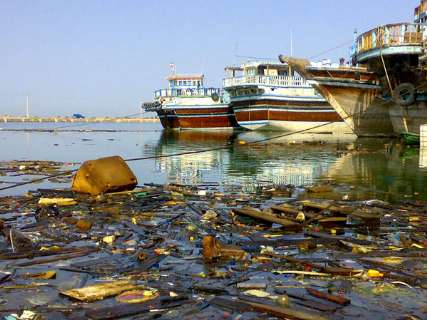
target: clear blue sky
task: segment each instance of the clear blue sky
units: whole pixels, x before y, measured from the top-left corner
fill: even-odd
[[[24,114],[26,95],[30,96],[32,113],[38,115],[69,115],[73,113],[82,113],[89,116],[119,116],[138,112],[141,101],[151,100],[153,90],[166,86],[165,76],[169,73],[169,63],[174,62],[179,73],[204,72],[209,85],[220,86],[224,66],[240,62],[236,55],[274,58],[281,53],[289,53],[291,28],[294,40],[294,56],[310,57],[330,48],[351,41],[354,28],[362,32],[379,24],[412,21],[414,7],[418,4],[418,0],[228,0],[188,0],[184,1],[154,0],[0,0],[0,114]],[[320,57],[336,59],[349,56],[346,46]]]

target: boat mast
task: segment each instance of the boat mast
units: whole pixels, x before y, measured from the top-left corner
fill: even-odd
[[[291,28],[290,31],[290,56],[293,57],[293,33]],[[292,70],[290,65],[288,63],[288,76],[291,77],[292,75]]]
[[[175,63],[170,63],[169,66],[171,69],[171,74],[174,75],[176,74],[176,67]]]

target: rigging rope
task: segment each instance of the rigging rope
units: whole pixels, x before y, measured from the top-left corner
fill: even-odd
[[[185,155],[196,154],[226,149],[230,147],[230,145],[226,145],[220,147],[210,148],[201,150],[189,151],[178,153],[162,155],[125,159],[126,162],[140,161],[144,160],[153,159],[165,158]],[[242,147],[246,146],[260,143],[273,140],[278,138],[290,136],[295,134],[302,133],[315,129],[326,126],[335,122],[336,121],[332,121],[318,125],[305,129],[287,133],[271,137],[254,141],[248,142],[242,145],[237,145]],[[1,191],[14,188],[25,185],[31,184],[42,181],[52,178],[67,175],[75,172],[79,169],[74,169],[59,173],[39,178],[24,182],[17,183],[6,187],[0,188],[0,192]],[[363,114],[362,110],[361,112],[356,112],[341,119],[344,120],[351,118],[359,114]],[[385,100],[378,105],[389,103],[389,101]],[[414,88],[417,89],[423,86],[421,85]]]

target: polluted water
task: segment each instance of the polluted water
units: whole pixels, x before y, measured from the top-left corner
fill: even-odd
[[[125,124],[126,130],[116,132],[103,123],[105,130],[88,127],[84,132],[28,132],[3,130],[0,145],[6,151],[0,164],[0,188],[20,186],[2,190],[0,201],[0,314],[5,319],[346,319],[425,319],[427,312],[425,290],[427,286],[426,251],[426,176],[420,149],[403,147],[398,141],[331,138],[326,142],[319,136],[308,135],[253,144],[263,134],[246,132],[227,132],[210,135],[200,132],[162,132],[158,124]],[[152,157],[148,160],[129,162],[127,167],[138,180],[134,182],[105,182],[106,188],[89,193],[74,188],[76,172],[84,167],[83,162],[116,155],[125,158]],[[101,180],[94,164],[85,174],[90,187]],[[180,156],[174,154],[207,149],[216,150]],[[101,172],[118,172],[115,166],[105,167]],[[29,146],[18,151],[12,149],[19,144]]]

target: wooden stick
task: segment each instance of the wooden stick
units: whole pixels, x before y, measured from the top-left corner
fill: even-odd
[[[311,295],[317,298],[329,301],[345,306],[350,304],[351,300],[343,296],[339,296],[330,294],[316,290],[312,288],[306,288],[306,291]]]
[[[259,210],[252,208],[248,207],[244,207],[240,209],[233,209],[233,212],[239,215],[243,215],[251,217],[257,219],[267,221],[267,222],[279,224],[287,228],[289,228],[293,230],[302,230],[302,225],[288,219],[282,218],[280,218],[275,215],[268,213],[259,211]]]
[[[76,252],[68,254],[66,254],[45,259],[34,259],[29,261],[11,265],[13,267],[21,267],[32,266],[32,265],[48,263],[53,262],[75,258],[87,255],[94,252],[99,251],[97,250],[99,249],[96,248],[92,249],[87,249],[80,252]]]

